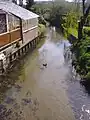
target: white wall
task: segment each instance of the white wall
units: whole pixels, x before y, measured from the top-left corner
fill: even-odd
[[[23,23],[23,34],[24,42],[33,40],[35,38],[38,36],[38,19],[36,18],[33,19],[25,21],[23,21],[22,25]]]
[[[24,33],[23,34],[24,42],[31,41],[37,37],[38,35],[38,27],[35,28]]]

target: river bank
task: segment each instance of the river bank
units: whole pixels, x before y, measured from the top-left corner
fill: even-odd
[[[80,41],[78,38],[78,31],[73,29],[74,28],[66,28],[62,26],[62,29],[63,33],[65,36],[69,41],[72,45],[71,48],[72,54],[73,52],[73,56],[72,60],[73,58],[72,64],[75,68],[77,72],[81,76],[81,80],[82,84],[89,86],[88,85],[90,86],[90,59],[89,61],[90,57],[90,48],[89,43],[90,45],[89,29],[88,27],[84,27],[83,32],[83,37]]]

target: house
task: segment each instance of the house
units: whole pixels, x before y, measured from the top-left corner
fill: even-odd
[[[18,41],[22,41],[22,43],[24,43],[28,41],[30,41],[37,37],[38,35],[38,17],[40,17],[36,14],[27,10],[26,9],[19,6],[9,1],[5,1],[5,2],[0,1],[0,47],[1,47],[7,46],[13,43],[16,43]]]

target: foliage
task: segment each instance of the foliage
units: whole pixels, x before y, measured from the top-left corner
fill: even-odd
[[[26,9],[30,10],[31,6],[34,4],[34,0],[26,0]]]
[[[78,20],[81,20],[81,30],[82,32],[82,28],[84,28],[83,30],[83,34],[82,39],[78,40],[77,40],[73,43],[72,50],[74,52],[76,59],[74,60],[74,64],[77,72],[79,72],[81,76],[85,78],[85,79],[89,79],[90,77],[90,51],[88,46],[90,46],[90,37],[87,35],[90,35],[90,28],[86,26],[87,27],[83,27],[85,25],[85,21],[87,26],[88,25],[89,25],[90,16],[88,16],[88,10],[86,10],[84,15],[83,18],[83,20],[80,16],[82,15],[80,7],[81,3],[81,2],[78,1],[78,3],[76,2],[75,6],[71,3],[66,2],[62,0],[62,2],[60,2],[57,0],[56,1],[50,2],[40,2],[36,4],[33,5],[30,9],[34,12],[38,14],[40,16],[39,21],[39,35],[41,35],[43,36],[45,32],[45,26],[41,25],[43,24],[46,25],[46,21],[50,22],[50,26],[51,25],[58,27],[63,27],[65,31],[69,34],[71,34],[77,38],[78,38]],[[84,10],[84,6],[83,7],[83,12]],[[83,21],[84,18],[84,23]],[[84,2],[83,6],[84,4],[85,4]]]
[[[89,71],[85,77],[85,79],[90,80],[90,73]]]
[[[83,28],[83,32],[84,36],[88,35],[89,37],[90,33],[90,27],[88,27],[84,26]]]
[[[39,36],[44,36],[46,30],[44,25],[43,24],[39,24],[38,27],[39,28],[38,32]]]
[[[45,20],[41,15],[39,18],[39,24],[42,24],[46,26],[47,22]]]
[[[67,2],[66,2],[63,0],[60,1],[56,0],[55,1],[51,2],[53,1],[43,2],[38,2],[31,7],[31,11],[32,11],[38,14],[39,16],[40,14],[40,17],[45,19],[46,21],[50,22],[50,25],[54,25],[55,26],[60,27],[63,22],[62,16],[68,12],[69,10],[70,12],[71,4]]]
[[[63,23],[63,16],[66,15],[67,11],[67,9],[66,9],[62,6],[61,5],[57,5],[56,7],[55,5],[53,9],[53,6],[50,12],[49,20],[50,24],[57,27],[61,27],[61,26]]]
[[[56,6],[55,8],[54,6],[54,10],[52,7],[51,11],[49,21],[51,25],[58,27],[60,27],[60,22],[62,25],[63,20],[62,19],[62,14],[63,8],[60,6]]]
[[[68,34],[71,34],[77,38],[78,38],[78,33],[77,29],[73,28],[68,28]]]
[[[67,15],[63,17],[63,22],[62,26],[67,33],[67,35],[71,35],[70,34],[76,37],[77,39],[76,41],[72,42],[73,43],[71,49],[75,56],[75,59],[74,59],[72,64],[75,66],[77,73],[78,71],[82,78],[83,78],[87,80],[90,80],[90,26],[89,28],[90,21],[90,17],[88,13],[89,9],[88,7],[87,10],[86,10],[84,15],[82,19],[81,17],[81,26],[80,25],[81,29],[79,30],[83,31],[82,34],[83,32],[82,37],[82,39],[78,39],[78,23],[77,21],[80,19],[80,15],[79,17],[80,13],[79,15],[76,10],[75,12],[74,10],[69,12],[68,14],[67,12]],[[83,10],[84,12],[84,7]],[[83,20],[84,18],[84,22]]]
[[[68,13],[67,12],[66,16],[63,17],[63,22],[64,20],[63,26],[66,28],[71,28],[78,29],[78,25],[77,22],[79,18],[77,14],[78,13],[76,13],[72,11]]]
[[[45,2],[40,2],[35,4],[31,7],[31,11],[32,11],[41,16],[43,16],[43,18],[48,19],[45,17],[49,16],[49,12],[51,9],[52,3],[50,2],[46,3],[48,2],[43,3]]]
[[[90,44],[90,39],[89,39],[86,37],[84,38],[83,39],[79,41],[77,40],[73,45],[73,51],[76,57],[76,68],[77,72],[79,72],[82,77],[83,78],[87,80],[90,80],[87,78],[90,78],[89,74],[90,76],[90,46],[89,48]]]

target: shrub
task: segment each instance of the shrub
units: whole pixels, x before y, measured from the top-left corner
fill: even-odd
[[[90,36],[90,27],[84,27],[83,29],[83,33],[89,36]]]
[[[38,27],[39,28],[38,31],[39,36],[44,36],[46,31],[45,26],[43,24],[39,24]]]
[[[90,73],[89,71],[85,77],[86,80],[90,80]]]

